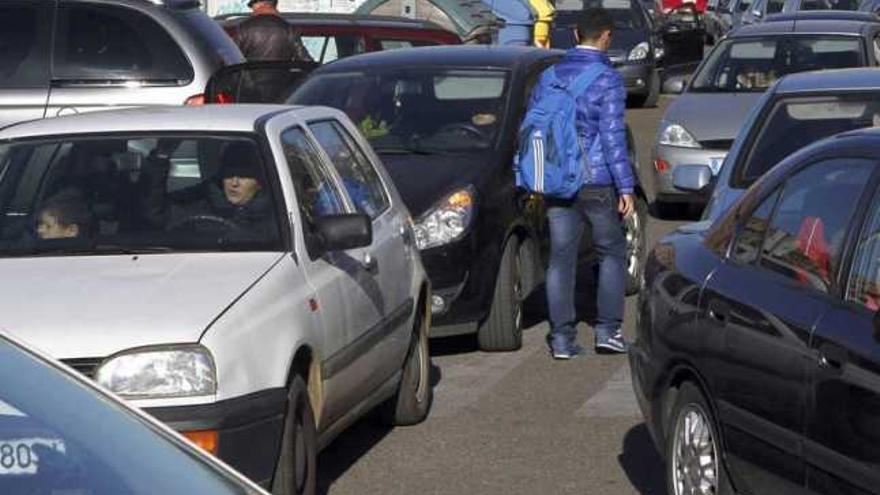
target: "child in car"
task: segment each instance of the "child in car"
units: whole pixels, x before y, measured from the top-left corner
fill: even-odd
[[[81,238],[88,233],[91,223],[91,213],[83,196],[76,189],[65,189],[48,199],[41,207],[38,214],[36,231],[39,238],[44,240]]]

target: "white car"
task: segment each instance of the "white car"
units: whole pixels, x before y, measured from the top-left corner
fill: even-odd
[[[0,328],[45,351],[160,419],[274,493],[308,493],[314,490],[316,453],[356,419],[380,404],[392,424],[414,424],[426,418],[431,401],[427,336],[430,323],[430,288],[414,241],[411,218],[376,155],[343,113],[322,107],[219,105],[193,108],[169,107],[102,112],[19,124],[0,130]]]

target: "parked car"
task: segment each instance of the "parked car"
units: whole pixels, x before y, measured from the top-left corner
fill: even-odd
[[[859,11],[859,0],[755,0],[753,7],[742,16],[742,24],[751,24],[763,21],[767,16],[775,14],[788,14],[796,12],[817,11]]]
[[[512,169],[518,126],[524,114],[530,92],[540,73],[562,57],[563,52],[536,48],[471,46],[426,48],[364,55],[340,61],[315,71],[290,99],[291,104],[324,105],[344,110],[360,128],[384,162],[415,219],[416,242],[432,283],[433,336],[476,333],[480,347],[486,350],[510,350],[520,348],[522,335],[522,302],[544,275],[540,253],[547,231],[543,201],[516,190]],[[644,228],[647,217],[643,191],[639,188],[638,212],[628,221],[629,255],[628,289],[638,291],[646,239]],[[582,253],[590,253],[590,240],[585,238]]]
[[[706,43],[713,46],[717,41],[723,38],[732,28],[734,24],[734,8],[735,0],[709,0],[707,4],[707,9],[704,17],[704,21],[706,32]]]
[[[453,44],[461,44],[461,39],[457,34],[429,21],[409,19],[402,17],[329,13],[281,13],[284,19],[299,30],[303,42],[313,59],[321,65],[345,57],[362,53],[401,48]],[[237,25],[248,18],[248,14],[227,14],[216,18],[228,34],[234,31]]]
[[[425,418],[432,399],[427,341],[430,295],[408,212],[375,154],[344,114],[333,109],[251,105],[214,105],[199,107],[136,109],[42,120],[0,130],[3,175],[0,184],[0,297],[4,328],[43,349],[183,433],[273,493],[313,493],[316,452],[359,417],[379,404],[391,424],[414,424]]]
[[[0,474],[0,491],[11,494],[118,493],[145,495],[157,493],[185,495],[196,493],[208,493],[228,495],[266,495],[264,491],[214,457],[206,454],[179,435],[149,416],[129,406],[68,368],[5,334],[0,334],[0,372],[4,378],[0,383]]]
[[[0,5],[0,45],[5,47],[7,59],[0,77],[0,126],[27,120],[118,107],[141,105],[178,105],[201,102],[203,90],[210,76],[222,66],[243,62],[243,57],[234,43],[200,8],[198,1],[180,0],[123,0],[111,2],[94,0],[9,0]]]
[[[880,305],[880,245],[880,200],[878,188],[880,133],[876,128],[836,135],[796,152],[754,183],[740,200],[709,226],[691,224],[660,241],[646,265],[646,288],[640,300],[637,338],[629,353],[634,388],[650,431],[665,456],[669,493],[806,493],[815,494],[878,493],[880,474],[876,469],[880,430],[873,428],[880,398],[878,309]]]
[[[664,72],[685,65],[692,65],[691,70],[702,61],[704,54],[704,47],[707,41],[707,33],[703,15],[699,13],[693,3],[686,3],[658,18],[659,28],[665,49],[665,56],[663,60]]]
[[[698,0],[694,1],[688,0],[661,0],[664,14],[674,11],[687,4],[693,4],[696,10],[700,14],[705,13],[708,2],[708,0]]]
[[[686,203],[704,205],[707,197],[676,189],[673,184],[673,172],[679,165],[706,165],[717,174],[735,136],[746,120],[748,113],[764,92],[779,78],[787,74],[806,71],[877,65],[878,61],[871,47],[880,27],[878,20],[841,20],[832,18],[838,14],[827,13],[832,19],[817,18],[809,12],[737,29],[716,46],[689,82],[684,78],[666,80],[665,90],[678,93],[687,85],[687,89],[668,107],[660,124],[652,155],[657,206],[661,213],[668,214],[671,205]]]
[[[658,71],[658,64],[664,53],[663,41],[654,21],[639,0],[604,0],[590,4],[601,5],[609,11],[614,20],[614,34],[608,54],[615,67],[622,75],[628,96],[632,98],[637,106],[655,106],[660,92],[660,77]],[[567,49],[576,46],[575,29],[583,4],[583,0],[562,0],[556,4],[557,11],[551,36],[551,47],[562,49]]]
[[[742,26],[742,18],[749,10],[754,2],[754,0],[732,0],[731,17],[731,25],[730,29],[731,31]]]
[[[772,87],[753,108],[739,133],[716,178],[712,181],[712,174],[704,165],[678,167],[672,182],[679,188],[687,188],[694,192],[711,193],[711,197],[703,215],[703,219],[716,220],[742,196],[749,187],[777,163],[798,150],[816,141],[841,132],[880,124],[880,100],[877,96],[880,89],[880,79],[875,69],[848,69],[836,71],[802,73],[785,77]]]

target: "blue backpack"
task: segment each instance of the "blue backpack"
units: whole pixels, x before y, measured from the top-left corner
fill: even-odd
[[[595,63],[590,65],[568,85],[557,77],[554,67],[543,74],[548,80],[543,88],[544,92],[538,101],[528,109],[519,130],[519,150],[514,160],[514,168],[517,186],[546,196],[570,198],[576,195],[583,184],[584,166],[588,156],[579,139],[576,123],[577,99],[607,67],[603,64]],[[595,153],[599,142],[598,133],[590,148],[590,154]]]

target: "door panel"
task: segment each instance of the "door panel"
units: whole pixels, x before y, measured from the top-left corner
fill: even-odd
[[[49,79],[49,63],[51,52],[50,44],[53,21],[54,3],[47,0],[5,1],[0,8],[0,79],[0,127],[26,120],[43,118],[48,97]]]

